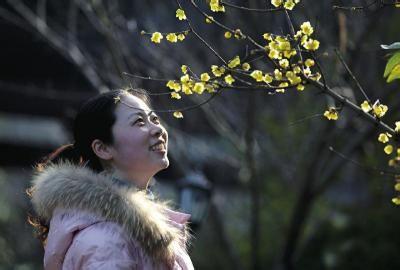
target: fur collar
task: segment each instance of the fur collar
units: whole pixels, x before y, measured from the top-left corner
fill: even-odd
[[[107,220],[115,222],[122,226],[129,236],[137,240],[141,245],[146,253],[156,261],[163,261],[172,259],[175,245],[185,246],[184,241],[186,235],[168,221],[167,212],[167,205],[149,200],[144,192],[131,188],[113,185],[109,175],[98,174],[86,167],[79,167],[70,163],[62,163],[48,166],[43,171],[36,173],[33,179],[32,202],[36,213],[47,222],[51,219],[53,212],[56,208],[75,209],[89,211]]]

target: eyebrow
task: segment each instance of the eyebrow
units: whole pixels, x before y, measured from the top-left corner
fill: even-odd
[[[139,115],[141,116],[145,115],[144,110],[142,111],[144,112],[141,111],[133,113],[128,116],[128,120],[129,119],[133,116]],[[149,116],[152,114],[156,115],[154,116],[159,116],[153,112],[155,111],[150,110],[148,114],[146,115]]]

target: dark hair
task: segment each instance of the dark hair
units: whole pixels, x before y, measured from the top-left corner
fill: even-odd
[[[70,144],[63,145],[42,159],[36,166],[36,170],[40,172],[48,165],[63,161],[67,161],[81,166],[84,165],[98,172],[104,170],[99,159],[93,151],[91,145],[94,139],[98,139],[107,144],[113,144],[112,126],[115,122],[116,118],[114,113],[118,102],[123,95],[132,95],[141,99],[151,108],[150,100],[145,90],[139,89],[126,88],[111,91],[96,95],[85,102],[78,112],[74,120],[73,130],[74,142]],[[44,245],[47,239],[48,225],[40,217],[28,214],[28,221],[35,229],[37,236]],[[28,188],[27,193],[31,198],[32,190]]]
[[[104,170],[99,159],[93,151],[91,145],[94,139],[98,139],[107,144],[113,144],[112,127],[116,120],[114,112],[119,99],[123,95],[132,95],[142,99],[150,108],[150,100],[145,90],[141,89],[134,89],[128,88],[122,89],[114,90],[97,95],[85,102],[78,112],[75,118],[73,128],[73,136],[74,142],[71,144],[63,145],[47,156],[39,163],[37,168],[40,170],[50,163],[57,163],[64,160],[80,165],[85,165],[98,172]]]

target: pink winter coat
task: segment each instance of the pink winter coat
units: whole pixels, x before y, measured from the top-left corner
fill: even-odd
[[[38,215],[51,223],[45,248],[44,265],[44,270],[65,270],[146,269],[194,269],[186,250],[186,244],[187,238],[186,225],[190,215],[170,210],[166,205],[149,199],[146,194],[135,189],[113,184],[109,176],[95,173],[89,169],[65,163],[49,167],[34,177],[33,186],[32,202]]]

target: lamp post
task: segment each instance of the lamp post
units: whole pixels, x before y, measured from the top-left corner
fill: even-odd
[[[211,183],[207,179],[204,174],[199,171],[192,171],[179,181],[179,190],[180,188],[179,202],[181,210],[191,215],[190,221],[190,225],[193,231],[197,229],[205,217],[207,213],[211,195]]]

